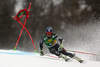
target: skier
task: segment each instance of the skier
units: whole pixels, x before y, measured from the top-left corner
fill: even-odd
[[[60,58],[65,59],[63,60],[67,61],[70,59],[65,56],[68,56],[71,58],[74,58],[75,59],[81,63],[84,61],[80,59],[82,58],[77,57],[75,54],[74,52],[74,54],[67,52],[64,48],[62,44],[63,40],[63,39],[56,34],[53,33],[53,31],[52,27],[47,27],[45,31],[45,36],[44,34],[42,38],[41,38],[39,46],[40,46],[40,55],[43,56],[44,55],[43,50],[43,44],[44,42],[47,46],[50,52],[50,53],[54,54]],[[57,38],[60,42],[60,44],[57,43]]]

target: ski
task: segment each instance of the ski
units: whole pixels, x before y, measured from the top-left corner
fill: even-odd
[[[80,63],[83,63],[85,61],[83,60],[79,60]]]
[[[77,60],[79,63],[83,63],[84,60],[83,60],[77,56],[76,55],[73,59]]]
[[[69,58],[65,59],[65,61],[67,62],[71,59]]]

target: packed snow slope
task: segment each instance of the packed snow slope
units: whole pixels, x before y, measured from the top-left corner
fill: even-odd
[[[65,62],[63,59],[59,59],[47,56],[41,56],[37,53],[21,52],[23,51],[15,50],[17,51],[9,50],[0,50],[0,67],[100,67],[100,62],[92,61],[85,60],[85,62],[84,63],[80,63],[73,59],[72,58],[69,62]]]

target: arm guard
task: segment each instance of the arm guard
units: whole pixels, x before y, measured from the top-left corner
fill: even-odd
[[[39,47],[40,45],[40,50],[43,50],[43,45],[44,41],[43,36],[40,41]]]
[[[57,38],[60,42],[60,46],[62,43],[63,39],[56,34],[55,33],[55,38]]]

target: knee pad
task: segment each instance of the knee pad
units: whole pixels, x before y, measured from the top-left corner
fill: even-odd
[[[48,50],[51,52],[49,53],[55,54],[56,52],[56,50],[52,48],[53,49]]]

